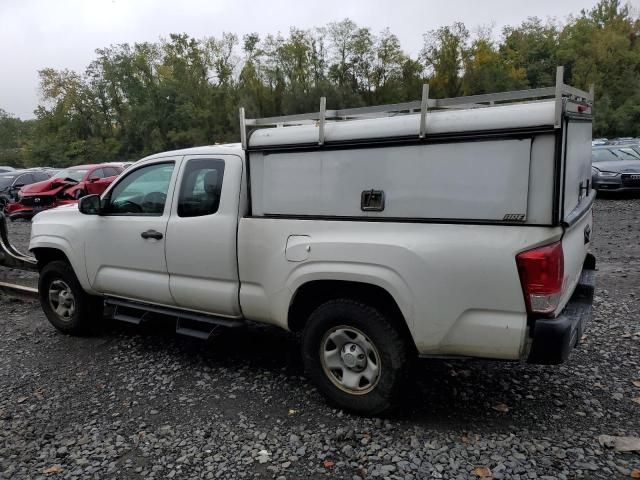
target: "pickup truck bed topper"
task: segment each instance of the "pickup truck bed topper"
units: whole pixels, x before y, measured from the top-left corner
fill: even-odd
[[[428,99],[428,88],[424,88],[422,101],[326,112],[324,98],[318,113],[261,119],[244,119],[244,110],[240,110],[241,131],[250,182],[250,213],[254,216],[382,220],[497,224],[560,225],[578,205],[583,197],[589,197],[591,172],[589,147],[585,139],[590,135],[593,92],[583,92],[562,83],[562,67],[557,72],[556,87],[439,100]],[[364,206],[354,200],[370,201],[373,194],[374,200],[386,204]],[[568,141],[570,136],[579,138],[578,142]],[[386,185],[382,191],[375,185]]]

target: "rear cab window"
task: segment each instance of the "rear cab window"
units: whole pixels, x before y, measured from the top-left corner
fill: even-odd
[[[187,161],[183,174],[180,189],[178,204],[178,217],[194,217],[215,214],[219,207],[225,165],[223,160],[217,159],[191,159]]]

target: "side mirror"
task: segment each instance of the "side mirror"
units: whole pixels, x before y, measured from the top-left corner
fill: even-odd
[[[23,184],[17,183],[19,184],[15,184],[11,187],[14,189],[18,189],[21,188],[25,186],[25,184]]]
[[[51,184],[52,188],[56,188],[61,186],[64,185],[65,182],[63,180],[59,179],[54,179]]]
[[[101,179],[100,178],[96,176],[94,176],[89,178],[89,182],[92,183],[97,181]]]
[[[84,214],[89,215],[99,215],[101,211],[101,207],[100,196],[95,194],[82,197],[79,201],[79,211]]]

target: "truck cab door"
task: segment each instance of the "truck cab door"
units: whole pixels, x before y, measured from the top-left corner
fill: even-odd
[[[182,157],[169,157],[145,163],[123,175],[102,198],[102,213],[98,216],[92,216],[86,227],[85,256],[89,280],[93,289],[107,295],[171,306],[175,305],[169,289],[169,279],[165,257],[165,237],[172,203],[173,187]]]
[[[168,223],[166,239],[166,255],[171,293],[178,307],[221,316],[237,317],[241,315],[239,304],[239,284],[236,243],[240,189],[242,172],[242,159],[235,155],[192,155],[184,158],[177,184],[171,215]]]

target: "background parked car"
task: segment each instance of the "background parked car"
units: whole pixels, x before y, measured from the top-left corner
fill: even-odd
[[[52,173],[42,170],[28,169],[30,170],[15,170],[3,173],[0,173],[0,211],[3,211],[6,205],[17,200],[20,189],[24,186],[49,179]]]
[[[125,161],[121,162],[110,162],[104,165],[123,167],[122,168],[126,170],[129,167],[135,163],[136,162],[128,161]]]
[[[13,167],[7,166],[0,166],[0,173],[2,173],[14,171],[17,170]]]
[[[619,137],[609,142],[610,144],[619,145],[635,143],[639,142],[638,141],[638,139],[633,137]]]
[[[625,146],[631,149],[639,156],[640,156],[640,142],[637,143],[626,145]]]
[[[599,190],[626,191],[635,190],[640,192],[640,154],[630,146],[624,145],[606,145],[592,148],[592,184],[594,189]]]
[[[98,164],[94,165],[83,165],[71,167],[58,172],[52,177],[44,181],[25,186],[19,191],[19,198],[15,203],[7,204],[7,210],[10,219],[14,220],[18,218],[30,218],[40,211],[58,206],[77,202],[78,199],[87,194],[102,194],[108,186],[124,169],[120,166],[109,164]]]

